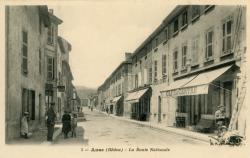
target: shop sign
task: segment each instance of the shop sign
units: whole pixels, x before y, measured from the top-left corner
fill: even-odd
[[[207,94],[208,92],[208,85],[203,85],[199,86],[191,87],[181,88],[175,89],[163,92],[163,94],[166,94],[163,96],[187,96],[194,95],[203,94]]]

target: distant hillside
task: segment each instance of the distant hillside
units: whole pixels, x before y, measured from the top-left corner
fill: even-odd
[[[77,93],[80,98],[80,99],[87,98],[91,95],[96,93],[97,91],[97,90],[93,88],[89,88],[84,86],[76,86]]]

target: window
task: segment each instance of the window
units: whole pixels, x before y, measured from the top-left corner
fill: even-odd
[[[205,54],[206,60],[211,60],[213,56],[213,38],[214,34],[212,29],[210,29],[206,34],[206,56]]]
[[[47,64],[47,79],[49,80],[53,80],[54,78],[54,58],[50,57],[48,57]]]
[[[48,33],[47,42],[48,44],[53,45],[54,43],[54,28],[52,24],[48,29]]]
[[[185,69],[186,68],[187,54],[187,45],[183,45],[182,48],[182,69]]]
[[[166,42],[168,40],[169,36],[168,32],[168,28],[167,27],[164,31]]]
[[[138,74],[136,74],[135,77],[135,88],[138,88]]]
[[[158,36],[155,40],[155,47],[157,47],[159,43],[158,44],[159,40],[158,42]]]
[[[200,6],[196,5],[195,5],[193,6],[192,7],[192,20],[197,19],[195,18],[199,17],[200,13]]]
[[[157,81],[157,60],[155,60],[154,63],[154,81]]]
[[[166,64],[167,60],[166,54],[164,54],[162,58],[162,72],[163,76],[166,76],[167,74],[167,62]]]
[[[222,52],[223,54],[227,54],[231,53],[232,45],[232,20],[233,19],[229,18],[223,23],[222,30],[223,34],[222,35]]]
[[[199,37],[197,36],[198,37],[194,37],[192,41],[192,60],[191,58],[192,61],[192,65],[194,65],[198,64],[199,50]]]
[[[174,22],[174,30],[173,34],[175,35],[178,31],[178,26],[179,28],[178,23],[178,18],[176,18]]]
[[[188,22],[188,18],[187,11],[185,11],[182,15],[182,27],[185,27],[186,26]]]
[[[39,74],[43,73],[42,72],[42,56],[41,49],[39,49]]]
[[[173,56],[173,68],[174,72],[177,72],[178,70],[178,52],[179,51],[175,50]]]
[[[152,83],[152,65],[150,65],[149,72],[149,76],[148,74],[149,78],[149,83]]]
[[[22,69],[22,73],[26,75],[28,74],[28,33],[26,31],[22,31],[22,67],[21,65]]]

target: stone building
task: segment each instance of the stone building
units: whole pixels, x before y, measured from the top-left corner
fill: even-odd
[[[246,8],[243,6],[225,6],[203,5],[182,5],[176,7],[149,36],[134,52],[132,56],[132,71],[130,83],[133,87],[128,89],[128,95],[124,98],[126,106],[130,111],[130,118],[137,120],[178,127],[194,130],[213,129],[215,125],[214,114],[220,105],[224,105],[226,110],[227,126],[228,126],[234,112],[241,108],[246,109],[245,104],[240,104],[244,95],[245,71],[246,31]],[[111,80],[108,78],[100,88],[99,97],[105,98],[105,103],[110,101]],[[241,110],[235,128],[244,133],[246,126],[246,115],[245,110]]]
[[[70,68],[67,68],[67,63],[69,63],[69,53],[71,50],[71,44],[60,36],[58,36],[57,41],[58,42],[57,49],[57,81],[58,79],[57,85],[58,89],[57,96],[57,107],[58,105],[57,111],[58,109],[57,113],[58,113],[60,117],[58,118],[60,119],[64,111],[65,110],[69,108],[68,106],[69,100],[68,102],[69,93],[68,91],[69,87],[68,80],[73,77],[71,73],[67,71],[71,71]]]
[[[242,70],[242,60],[246,46],[246,18],[246,11],[244,7],[240,6],[196,6],[178,6],[164,19],[162,23],[144,42],[135,52],[133,55],[132,72],[134,77],[133,81],[134,89],[138,89],[138,93],[147,93],[139,89],[149,84],[152,90],[152,94],[150,97],[150,110],[146,111],[150,122],[162,123],[168,126],[182,126],[190,129],[203,128],[214,128],[214,113],[219,105],[224,105],[226,109],[226,116],[229,123],[238,98],[239,84],[244,77],[240,78]],[[149,108],[138,97],[139,103],[137,112],[140,114],[144,110]]]
[[[50,107],[51,103],[55,103],[56,107],[56,111],[58,111],[58,107],[57,92],[57,86],[58,82],[57,73],[57,52],[58,46],[57,48],[58,41],[57,43],[58,33],[58,24],[59,26],[62,22],[62,20],[55,16],[52,9],[49,9],[49,15],[51,24],[50,25],[47,31],[47,38],[45,50],[46,54],[45,63],[46,61],[46,78],[45,89],[46,105],[47,109]]]
[[[103,84],[98,89],[98,96],[97,100],[98,100],[99,109],[104,111],[107,107],[108,108],[110,113],[118,116],[129,115],[130,111],[125,105],[124,102],[124,98],[127,97],[127,92],[131,86],[129,80],[130,82],[131,74],[131,53],[125,53],[125,61],[124,61],[117,67]]]
[[[37,128],[44,121],[45,107],[45,90],[44,86],[46,73],[45,68],[45,61],[46,55],[45,48],[47,37],[47,29],[50,25],[49,15],[47,6],[34,6],[30,7],[26,6],[6,6],[5,11],[6,19],[5,23],[6,59],[6,98],[5,125],[6,141],[7,141],[20,136],[20,123],[21,117],[24,112],[28,111],[30,115],[30,129],[31,131]]]

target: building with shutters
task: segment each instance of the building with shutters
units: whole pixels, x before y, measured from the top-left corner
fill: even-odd
[[[30,115],[29,130],[31,131],[36,129],[44,120],[45,112],[45,85],[46,75],[45,64],[46,52],[45,47],[47,39],[47,30],[50,25],[49,15],[47,6],[34,6],[30,7],[26,6],[5,6],[5,13],[6,16],[5,21],[5,35],[6,62],[5,73],[6,79],[6,89],[5,124],[6,142],[12,139],[20,136],[20,121],[23,113],[27,111]]]
[[[51,104],[51,103],[55,103],[56,107],[56,111],[58,111],[57,87],[58,82],[57,73],[57,53],[58,45],[57,47],[58,41],[57,43],[58,35],[58,24],[59,26],[62,22],[62,20],[55,16],[52,9],[49,9],[49,15],[51,24],[50,25],[47,31],[47,37],[45,50],[46,56],[45,54],[46,70],[46,76],[45,91],[46,103],[46,107],[48,110]]]
[[[242,108],[239,103],[244,93],[240,91],[244,88],[245,68],[246,40],[246,7],[242,6],[226,6],[204,5],[183,5],[175,7],[157,28],[142,43],[133,53],[132,58],[132,68],[130,81],[131,87],[127,88],[127,96],[123,99],[130,112],[129,117],[136,120],[149,122],[199,131],[213,131],[215,124],[214,114],[220,105],[225,106],[226,118],[226,126],[228,126],[235,110]],[[239,117],[237,117],[235,128],[244,133],[246,126],[246,110],[241,110]],[[113,81],[108,79],[102,87],[105,90],[100,93],[104,98],[110,95],[110,86]],[[242,109],[246,109],[245,104]]]
[[[131,86],[130,82],[131,74],[131,53],[125,53],[125,59],[112,73],[98,89],[97,91],[98,95],[96,99],[98,102],[98,109],[105,111],[108,109],[109,113],[119,116],[129,116],[130,114],[130,110],[126,105],[124,102],[124,98],[127,97],[127,92]]]
[[[186,6],[177,6],[163,21],[160,25],[135,51],[132,58],[132,70],[134,91],[130,93],[131,97],[126,99],[131,105],[139,116],[134,119],[160,123],[169,126],[173,126],[182,127],[194,130],[211,130],[215,127],[214,114],[220,104],[225,106],[227,120],[226,125],[228,126],[237,102],[242,78],[244,56],[246,49],[246,8],[241,6],[222,6],[206,5],[202,6],[196,5],[188,5]],[[237,128],[245,128],[245,119],[237,122]],[[151,95],[146,94],[151,89]]]

